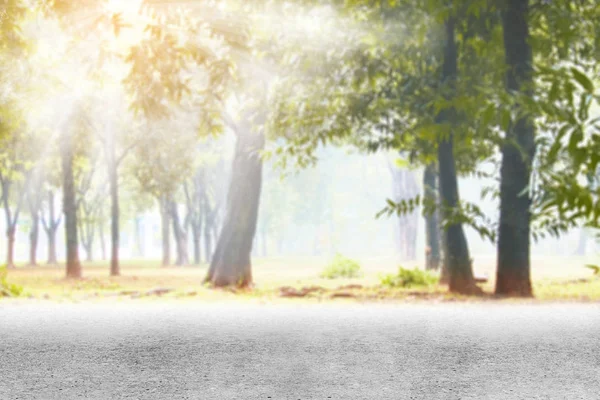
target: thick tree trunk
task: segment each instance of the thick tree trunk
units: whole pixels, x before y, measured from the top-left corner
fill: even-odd
[[[73,137],[66,131],[62,141],[62,153],[63,191],[63,209],[65,220],[66,263],[66,276],[69,278],[81,278],[81,266],[79,257],[78,246],[77,208],[73,170],[74,153],[73,152]]]
[[[426,270],[438,270],[441,258],[440,249],[440,240],[439,215],[436,207],[435,211],[425,215],[426,247],[425,253],[426,257]],[[424,185],[424,198],[426,203],[438,204],[437,195],[437,173],[435,164],[430,164],[425,168],[423,180]]]
[[[535,130],[532,119],[527,116],[522,116],[513,123],[506,134],[506,141],[502,149],[501,181],[500,186],[500,217],[497,256],[496,294],[528,297],[533,296],[530,275],[530,210],[531,200],[528,192],[522,193],[529,185],[532,161],[535,154]],[[509,93],[520,93],[531,97],[533,83],[532,52],[529,44],[528,17],[528,0],[508,0],[502,15],[505,53],[507,66],[506,87]],[[523,115],[523,111],[516,114]]]
[[[120,276],[119,253],[120,235],[119,218],[120,214],[119,207],[119,199],[118,176],[116,157],[114,146],[111,149],[112,153],[109,162],[109,179],[111,203],[111,251],[110,276]]]
[[[32,267],[37,265],[37,252],[39,237],[39,222],[40,224],[39,214],[31,212],[31,220],[32,224],[29,236],[30,245],[29,258],[29,263]]]
[[[259,153],[264,147],[265,139],[263,133],[254,133],[247,128],[237,133],[237,140],[228,195],[225,219],[210,266],[206,280],[217,287],[235,285],[244,287],[252,284],[251,260],[250,255],[256,230],[262,181],[262,160]]]
[[[449,279],[449,288],[451,292],[469,294],[480,292],[475,284],[466,237],[461,223],[451,223],[444,232],[445,238],[445,261]],[[442,206],[450,210],[459,206],[459,195],[453,144],[453,126],[454,120],[453,111],[447,109],[440,112],[437,117],[437,122],[449,125],[450,133],[440,138],[438,145],[438,162],[440,174],[440,195]],[[446,40],[442,76],[442,83],[449,86],[452,91],[457,75],[457,50],[455,40],[455,24],[452,17],[446,21]]]
[[[161,218],[162,252],[163,255],[162,260],[162,266],[165,267],[169,266],[171,262],[170,257],[170,222],[169,203],[166,197],[162,196],[159,200]]]

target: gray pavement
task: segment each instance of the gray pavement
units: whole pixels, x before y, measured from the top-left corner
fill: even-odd
[[[375,399],[600,399],[600,305],[568,304],[527,305],[473,304],[407,305],[273,305],[146,303],[132,302],[99,304],[0,303],[0,399]]]

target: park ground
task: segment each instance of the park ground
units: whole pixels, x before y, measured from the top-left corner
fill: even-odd
[[[108,262],[84,263],[82,280],[65,280],[63,266],[40,266],[36,267],[20,266],[8,272],[8,281],[21,286],[24,290],[18,301],[30,299],[64,301],[142,300],[221,301],[254,301],[270,303],[284,302],[363,301],[369,302],[404,301],[512,301],[498,299],[492,296],[493,291],[495,267],[493,257],[475,256],[475,274],[479,277],[487,277],[488,281],[481,286],[488,295],[480,298],[469,298],[447,294],[447,288],[439,286],[402,288],[389,289],[380,285],[380,276],[395,272],[398,267],[397,260],[382,257],[361,260],[362,274],[361,278],[345,279],[324,279],[319,276],[330,259],[324,257],[258,258],[253,263],[254,288],[244,290],[226,289],[214,290],[202,284],[208,265],[163,268],[158,261],[140,260],[127,260],[122,262],[121,277],[108,277]],[[532,277],[536,301],[600,302],[600,278],[584,265],[598,263],[597,257],[573,257],[569,258],[534,256],[532,260]],[[419,262],[407,263],[403,265],[409,269],[418,266]]]

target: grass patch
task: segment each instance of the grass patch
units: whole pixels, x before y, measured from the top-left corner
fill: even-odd
[[[362,276],[360,264],[356,261],[345,257],[337,253],[334,258],[330,264],[324,269],[320,276],[326,279],[351,278],[357,278]]]
[[[122,276],[109,278],[109,266],[107,262],[85,263],[83,267],[83,280],[65,279],[64,265],[56,266],[21,267],[4,271],[1,287],[11,286],[10,297],[0,298],[0,304],[19,293],[19,298],[46,299],[57,301],[118,301],[132,299],[136,301],[167,301],[171,300],[199,302],[257,302],[261,303],[300,302],[314,303],[327,302],[405,302],[420,301],[435,302],[460,301],[495,301],[493,279],[481,286],[490,298],[460,296],[448,293],[447,285],[437,285],[437,277],[429,272],[420,270],[398,269],[397,259],[360,259],[360,263],[350,260],[356,267],[342,267],[341,277],[336,273],[337,280],[321,277],[324,265],[339,267],[344,262],[335,262],[330,258],[303,257],[282,258],[258,258],[253,267],[255,286],[247,290],[209,288],[203,283],[209,265],[162,268],[159,261],[148,261],[124,260],[122,264]],[[534,301],[544,302],[553,301],[600,302],[600,277],[594,275],[592,270],[582,267],[587,264],[597,264],[594,259],[553,260],[545,259],[533,269]],[[478,264],[477,273],[494,276],[495,260],[491,259],[488,264]],[[523,301],[520,299],[497,299],[502,302]],[[338,255],[337,260],[349,260]]]
[[[20,296],[23,292],[22,286],[15,284],[7,282],[7,271],[6,267],[0,267],[0,297],[16,297]]]
[[[394,288],[427,287],[436,284],[438,280],[437,276],[427,271],[421,270],[417,268],[411,269],[407,269],[400,266],[396,274],[391,274],[383,275],[380,280],[381,285],[387,287]]]

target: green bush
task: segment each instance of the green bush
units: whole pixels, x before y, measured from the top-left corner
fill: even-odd
[[[6,267],[0,267],[0,297],[14,297],[19,296],[23,293],[23,289],[21,286],[13,284],[7,282],[7,272]]]
[[[596,276],[600,276],[600,266],[596,265],[589,264],[585,267],[593,271],[593,274]]]
[[[399,267],[397,274],[388,274],[381,277],[380,280],[382,285],[394,288],[397,287],[401,287],[430,286],[436,283],[438,279],[435,275],[427,271],[421,270],[417,268],[412,269],[407,269]]]
[[[354,278],[359,277],[362,275],[360,271],[361,268],[359,263],[351,259],[344,257],[337,253],[331,263],[327,266],[321,274],[322,278],[330,279],[343,278]]]

